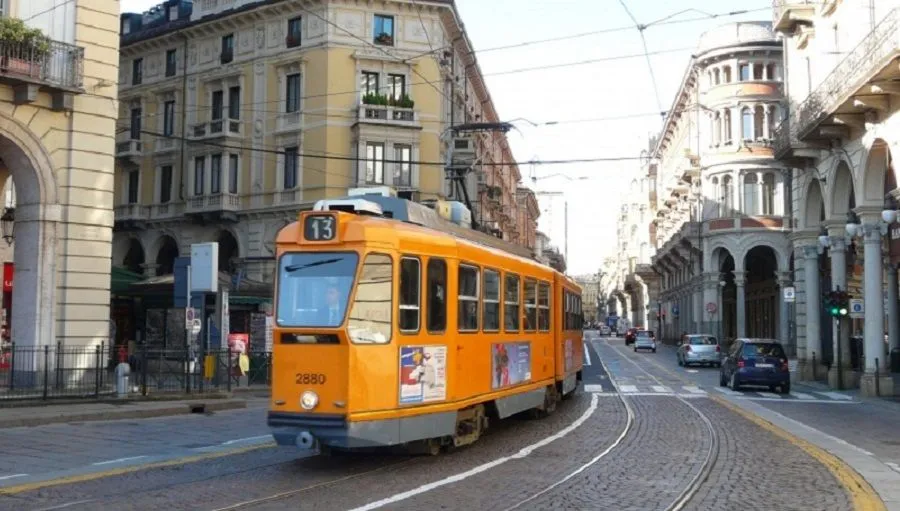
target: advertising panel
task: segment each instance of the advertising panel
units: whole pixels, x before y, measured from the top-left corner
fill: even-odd
[[[401,404],[407,404],[424,403],[445,400],[447,391],[446,380],[446,358],[447,350],[446,346],[401,346],[400,351],[400,393],[399,400]]]
[[[492,345],[492,387],[496,389],[529,381],[531,376],[530,342],[511,342],[509,343],[497,343]]]
[[[566,339],[564,349],[564,371],[567,375],[571,371],[574,365],[573,342],[571,339]]]

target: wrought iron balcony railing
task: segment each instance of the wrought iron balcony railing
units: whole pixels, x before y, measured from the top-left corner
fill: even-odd
[[[49,45],[33,43],[18,43],[7,41],[0,41],[0,76],[10,79],[16,79],[74,92],[80,91],[83,86],[84,49],[73,45],[56,41],[50,41]]]
[[[859,90],[900,53],[900,8],[895,8],[843,59],[811,94],[797,107],[797,134],[800,139],[807,137],[819,124],[830,116],[850,95]]]

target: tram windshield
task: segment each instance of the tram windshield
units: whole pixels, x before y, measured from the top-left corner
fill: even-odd
[[[350,291],[352,289],[359,257],[356,253],[350,252],[285,253],[280,259],[278,277],[278,299],[276,319],[278,325],[284,327],[310,327],[333,328],[341,325],[346,314]]]

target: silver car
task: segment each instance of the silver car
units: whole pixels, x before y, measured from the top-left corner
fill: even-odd
[[[709,364],[712,366],[721,367],[721,356],[719,343],[715,337],[707,334],[689,334],[678,344],[677,357],[679,366],[688,366],[692,364]]]
[[[648,349],[655,353],[657,348],[655,335],[653,331],[649,330],[638,330],[635,332],[634,351],[636,352],[640,349],[644,350]]]

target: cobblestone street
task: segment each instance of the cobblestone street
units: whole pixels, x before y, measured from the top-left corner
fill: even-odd
[[[475,445],[435,457],[386,454],[346,454],[298,459],[298,453],[267,446],[262,439],[250,451],[240,442],[221,446],[226,436],[265,437],[264,410],[258,402],[244,411],[222,412],[209,417],[173,418],[42,427],[43,441],[53,446],[55,438],[118,438],[123,447],[117,452],[113,441],[85,462],[143,452],[134,447],[163,441],[163,431],[171,431],[169,445],[196,449],[192,442],[216,443],[222,451],[215,458],[156,466],[120,474],[112,469],[107,477],[37,488],[10,485],[0,497],[0,509],[168,509],[213,510],[236,509],[314,509],[318,511],[349,509],[420,509],[425,500],[435,509],[569,509],[666,510],[678,502],[685,509],[730,509],[752,500],[759,509],[836,510],[853,509],[851,496],[827,467],[797,446],[711,399],[707,393],[623,393],[614,390],[641,380],[658,387],[683,383],[677,374],[667,374],[665,354],[642,354],[623,349],[621,339],[602,340],[595,338],[589,344],[590,366],[586,366],[584,391],[562,403],[554,415],[546,419],[514,418],[498,423]],[[141,438],[124,438],[122,431],[142,431]],[[25,454],[8,451],[9,462]]]

